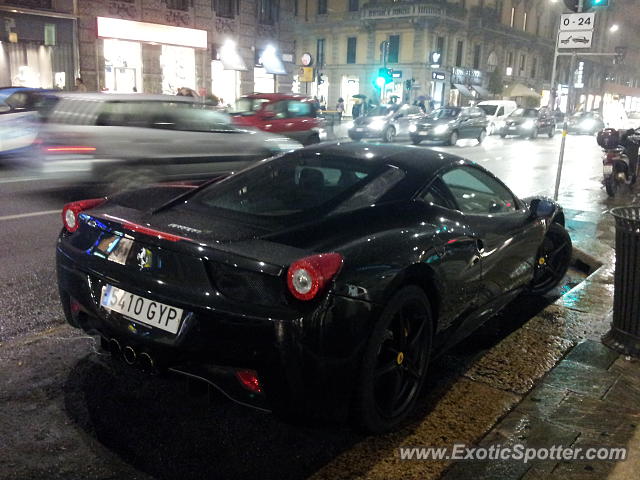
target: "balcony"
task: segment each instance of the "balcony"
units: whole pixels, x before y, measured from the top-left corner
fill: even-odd
[[[435,1],[419,1],[417,2],[376,2],[364,5],[361,10],[361,19],[366,20],[391,19],[413,17],[411,18],[430,17],[453,17],[462,20],[466,17],[466,10],[458,5],[445,4]]]

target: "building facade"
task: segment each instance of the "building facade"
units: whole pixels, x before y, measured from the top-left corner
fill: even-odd
[[[300,92],[316,95],[330,107],[341,97],[346,100],[348,112],[354,95],[360,94],[372,98],[395,96],[406,101],[422,97],[432,98],[436,105],[460,105],[490,97],[501,98],[509,86],[521,84],[536,93],[528,97],[515,98],[522,104],[547,104],[550,96],[552,67],[557,30],[564,5],[561,0],[369,0],[298,0],[294,13],[296,21],[296,60],[306,53],[313,56],[315,69],[312,82],[293,82]],[[577,61],[575,75],[579,67],[584,79],[581,93],[576,90],[576,105],[585,94],[584,104],[595,105],[595,91],[599,89],[601,96],[607,79],[625,78],[625,83],[639,77],[630,50],[625,68],[614,67],[612,57],[584,58]],[[627,17],[626,23],[632,23],[624,10],[632,9],[640,15],[640,10],[633,0],[616,0],[611,7],[598,12],[597,19],[601,26],[594,39],[593,51],[614,50],[612,42],[631,45],[631,38],[624,41],[604,34],[618,16]],[[557,78],[559,85],[558,106],[567,109],[570,60],[562,56],[558,62]],[[375,83],[380,67],[393,69],[393,81],[379,89]],[[628,25],[625,35],[635,38],[639,30]],[[594,96],[589,103],[588,95]]]
[[[75,75],[80,75],[88,90],[125,93],[136,92],[175,94],[179,88],[187,87],[203,95],[212,93],[230,103],[241,94],[255,91],[274,92],[290,92],[294,69],[292,11],[289,0],[8,0],[0,0],[0,6],[8,8],[21,7],[16,15],[24,15],[27,4],[51,15],[66,15],[72,23],[75,54]],[[73,88],[73,76],[70,84],[67,78],[65,88]]]

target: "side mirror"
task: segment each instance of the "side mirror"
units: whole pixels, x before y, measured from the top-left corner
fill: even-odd
[[[530,214],[532,218],[547,218],[552,216],[555,211],[556,207],[554,203],[548,200],[544,199],[540,199],[536,198],[531,201],[529,206],[530,210]]]

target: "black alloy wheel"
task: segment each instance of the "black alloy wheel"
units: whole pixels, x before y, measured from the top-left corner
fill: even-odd
[[[534,276],[530,286],[530,293],[542,295],[555,288],[562,279],[566,273],[570,264],[572,255],[572,241],[566,229],[561,225],[557,223],[552,223],[547,232],[536,256],[534,268]]]
[[[371,335],[364,353],[360,380],[357,388],[354,407],[355,419],[361,429],[370,433],[379,433],[395,429],[411,414],[424,381],[431,351],[433,329],[430,303],[423,290],[419,286],[411,285],[402,288],[390,299],[382,313]]]

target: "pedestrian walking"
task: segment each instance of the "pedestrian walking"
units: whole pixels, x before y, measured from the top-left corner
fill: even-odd
[[[341,122],[342,118],[342,116],[345,110],[345,106],[344,99],[340,96],[336,105],[336,109],[338,116],[338,121]]]
[[[352,118],[354,119],[360,116],[361,114],[362,106],[360,102],[358,101],[356,102],[355,102],[352,108]]]

